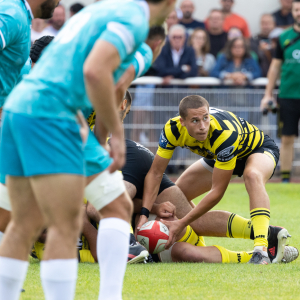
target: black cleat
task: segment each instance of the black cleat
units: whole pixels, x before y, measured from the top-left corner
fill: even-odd
[[[267,250],[271,263],[280,263],[284,257],[284,254],[286,242],[288,237],[291,237],[288,232],[287,229],[281,227],[275,226],[271,226],[270,224],[269,228],[268,241],[268,250]]]
[[[270,259],[264,255],[263,256],[263,251],[257,250],[255,250],[249,262],[247,263],[251,264],[266,265],[271,263]]]

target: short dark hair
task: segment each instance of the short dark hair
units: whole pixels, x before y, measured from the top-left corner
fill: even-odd
[[[227,42],[227,44],[225,46],[224,54],[228,60],[233,60],[233,56],[231,51],[235,42],[238,40],[242,40],[245,48],[245,53],[243,59],[250,58],[251,58],[251,55],[250,48],[244,37],[237,37]]]
[[[79,12],[80,10],[84,8],[84,5],[80,3],[76,3],[70,6],[70,11],[74,13],[75,14]]]
[[[300,0],[294,0],[293,3],[296,2],[300,2]]]
[[[165,0],[146,0],[146,2],[157,4],[162,2]]]
[[[160,26],[152,26],[149,30],[148,36],[147,39],[150,40],[157,38],[159,38],[163,40],[166,38],[166,35],[164,27]]]
[[[30,57],[33,63],[36,63],[40,57],[43,51],[49,44],[54,38],[54,36],[43,36],[35,41],[30,50]]]
[[[124,101],[126,98],[127,102],[126,107],[130,106],[132,103],[132,97],[129,91],[127,89],[126,92],[124,96],[124,100],[123,98]]]
[[[187,110],[190,109],[198,109],[196,108],[207,106],[209,109],[209,104],[207,100],[204,98],[198,95],[191,95],[184,98],[180,101],[179,108],[179,112],[180,116],[184,119],[186,118],[188,113]]]

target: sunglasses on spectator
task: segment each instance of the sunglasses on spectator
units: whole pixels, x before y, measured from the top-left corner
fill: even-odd
[[[183,39],[183,36],[175,35],[170,38],[174,39]]]

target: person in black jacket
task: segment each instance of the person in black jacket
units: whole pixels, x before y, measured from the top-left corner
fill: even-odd
[[[186,28],[182,25],[174,25],[170,28],[169,37],[169,41],[167,41],[165,46],[164,46],[160,55],[157,59],[153,67],[154,67],[157,76],[164,78],[164,84],[169,84],[171,79],[176,78],[180,79],[184,79],[189,77],[193,77],[197,76],[197,69],[195,53],[193,48],[186,45]]]

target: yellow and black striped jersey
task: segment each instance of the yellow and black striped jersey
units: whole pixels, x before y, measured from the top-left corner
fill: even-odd
[[[164,127],[161,133],[157,154],[163,158],[169,159],[171,158],[176,147],[186,148],[195,153],[208,159],[215,159],[216,161],[215,167],[225,170],[233,170],[236,164],[236,160],[249,155],[252,151],[261,146],[264,140],[264,134],[255,126],[242,119],[231,112],[214,108],[210,108],[210,127],[208,135],[205,141],[199,141],[189,135],[186,127],[182,126],[180,122],[180,116],[178,116],[169,120]]]
[[[89,116],[87,119],[87,121],[91,131],[93,131],[95,125],[96,113],[94,110]]]

